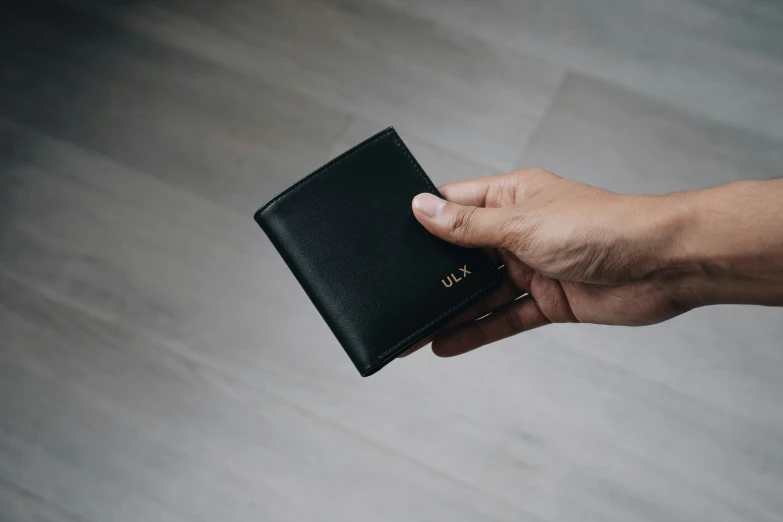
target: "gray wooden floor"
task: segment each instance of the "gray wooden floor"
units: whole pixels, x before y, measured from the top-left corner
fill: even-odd
[[[329,158],[387,125],[394,124],[434,179],[441,183],[534,165],[620,192],[659,192],[780,175],[783,162],[783,3],[759,0],[541,0],[268,0],[120,2],[70,0],[56,3],[16,2],[0,15],[0,521],[401,521],[783,521],[783,310],[723,307],[696,311],[662,325],[640,329],[573,325],[548,327],[459,358],[443,361],[424,351],[368,379],[361,379],[251,216],[258,205]]]

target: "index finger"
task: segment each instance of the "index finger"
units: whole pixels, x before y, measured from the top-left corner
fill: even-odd
[[[517,184],[518,180],[515,172],[508,173],[452,183],[441,186],[439,190],[446,200],[462,205],[479,207],[494,206],[492,201]]]
[[[470,180],[451,183],[438,187],[445,200],[468,206],[485,207],[487,195],[491,186],[501,176],[489,176],[491,177],[478,178]]]

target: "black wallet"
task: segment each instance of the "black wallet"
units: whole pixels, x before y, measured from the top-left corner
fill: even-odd
[[[439,193],[393,128],[388,128],[349,150],[284,191],[258,210],[254,218],[273,243],[362,376],[369,376],[495,288],[501,282],[497,269],[483,250],[455,246],[430,234],[414,217],[411,204],[415,195],[422,192]]]

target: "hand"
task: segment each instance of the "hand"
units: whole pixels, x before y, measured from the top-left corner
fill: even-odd
[[[670,278],[666,255],[673,247],[671,239],[677,227],[677,221],[668,217],[666,196],[626,196],[567,180],[541,169],[527,169],[508,174],[445,185],[440,191],[448,202],[429,194],[420,194],[413,201],[414,214],[421,224],[437,237],[467,247],[483,247],[505,266],[504,280],[496,291],[437,333],[402,355],[406,356],[432,340],[432,351],[441,356],[458,355],[495,341],[551,323],[580,322],[620,325],[645,325],[660,322],[682,313],[689,308],[670,291],[667,282]]]

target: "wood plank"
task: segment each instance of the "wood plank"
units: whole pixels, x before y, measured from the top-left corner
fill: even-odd
[[[783,102],[779,94],[783,89],[783,40],[779,37],[783,11],[776,2],[734,2],[730,0],[660,0],[653,2],[638,0],[595,0],[588,2],[556,0],[518,2],[513,0],[460,1],[372,0],[384,5],[417,15],[423,19],[465,33],[492,44],[535,57],[550,63],[613,83],[707,117],[783,141]]]
[[[437,520],[442,514],[456,520],[535,520],[479,492],[463,481],[455,480],[400,454],[394,446],[384,446],[256,388],[237,386],[232,379],[167,351],[165,342],[123,324],[109,322],[53,300],[9,278],[0,276],[0,322],[7,344],[0,354],[0,478],[39,495],[48,503],[88,520],[242,520],[250,518],[277,520],[318,517],[324,520],[398,519],[411,512],[424,513],[424,519]]]
[[[658,192],[779,174],[782,147],[777,135],[779,49],[773,28],[781,15],[772,4],[701,0],[678,2],[571,2],[336,0],[201,2],[124,3],[69,0],[41,6],[21,3],[0,24],[0,445],[0,520],[152,520],[393,520],[774,521],[783,510],[783,428],[779,310],[731,307],[700,310],[660,326],[638,330],[569,324],[544,328],[456,359],[441,360],[426,351],[391,365],[372,379],[360,379],[306,296],[250,216],[257,206],[328,159],[389,124],[395,125],[437,184],[534,164],[617,191]]]

